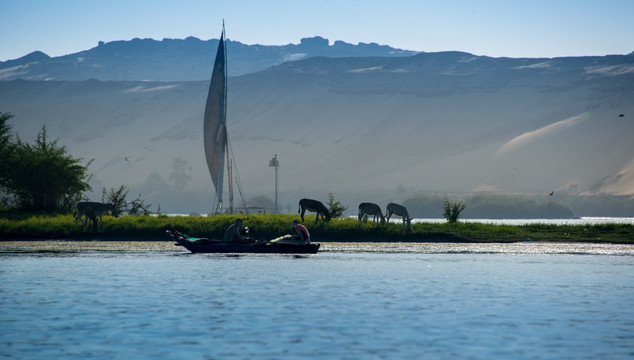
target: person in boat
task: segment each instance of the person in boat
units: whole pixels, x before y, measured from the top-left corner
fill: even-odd
[[[238,218],[235,222],[226,229],[223,240],[226,243],[234,242],[241,243],[248,242],[247,238],[241,235],[240,230],[243,223],[242,219]]]
[[[291,240],[294,240],[301,244],[306,244],[304,245],[310,244],[310,234],[306,227],[299,222],[298,220],[294,220],[293,222],[292,235]]]

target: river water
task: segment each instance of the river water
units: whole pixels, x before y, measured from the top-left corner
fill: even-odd
[[[625,224],[634,225],[634,217],[578,217],[580,218],[564,219],[459,219],[460,222],[473,223],[493,224],[496,225],[509,225],[518,226],[532,224],[561,225],[591,225],[614,224]],[[443,218],[424,218],[420,219],[412,219],[412,223],[444,223],[447,221]],[[398,218],[393,218],[389,221],[396,223],[403,222]]]
[[[351,244],[325,243],[321,253],[307,256],[191,254],[166,242],[143,243],[85,242],[71,246],[72,242],[53,242],[46,245],[20,241],[15,245],[0,247],[0,359],[114,359],[118,358],[185,359],[614,359],[634,359],[634,245],[553,244],[541,243],[496,244]]]

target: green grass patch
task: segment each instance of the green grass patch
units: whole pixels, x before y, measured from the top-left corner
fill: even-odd
[[[296,215],[279,214],[221,215],[202,217],[176,216],[122,216],[118,218],[105,216],[96,230],[83,226],[81,222],[76,225],[72,215],[33,215],[0,213],[0,239],[87,239],[168,240],[164,231],[169,229],[178,230],[194,237],[222,238],[225,229],[239,217],[243,219],[245,227],[249,227],[251,236],[262,239],[270,239],[290,233],[293,220],[297,219]],[[412,224],[412,231],[405,231],[400,223],[382,227],[369,222],[358,223],[356,219],[347,218],[335,219],[328,223],[319,222],[315,224],[315,216],[307,216],[304,223],[308,228],[314,241],[339,241],[362,242],[371,241],[394,242],[507,242],[530,241],[621,243],[634,243],[634,230],[632,225],[622,224],[582,225],[563,225],[535,224],[515,226],[474,223],[420,223]]]

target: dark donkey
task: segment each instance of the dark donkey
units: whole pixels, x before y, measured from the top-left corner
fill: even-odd
[[[103,213],[110,211],[114,217],[118,217],[119,213],[117,209],[114,205],[110,204],[105,204],[97,202],[78,202],[75,206],[77,213],[75,220],[76,224],[81,217],[85,217],[84,220],[84,227],[87,221],[91,221],[93,223],[93,227],[96,228],[97,224],[97,216],[102,223],[103,221]]]
[[[302,212],[301,213],[301,218],[304,222],[304,215],[306,211],[317,212],[315,224],[321,215],[323,220],[325,217],[325,221],[330,221],[331,216],[327,208],[321,202],[316,200],[303,198],[299,202],[299,206],[298,213]]]
[[[384,226],[386,222],[380,207],[377,204],[365,202],[359,204],[358,211],[359,209],[358,216],[358,220],[359,224],[360,224],[364,216],[369,215],[373,216],[373,224],[379,219],[382,225]]]
[[[409,215],[406,207],[395,203],[388,203],[386,211],[387,221],[389,221],[390,217],[393,215],[401,216],[403,220],[403,227],[404,229],[407,223],[407,229],[411,232],[411,218]]]

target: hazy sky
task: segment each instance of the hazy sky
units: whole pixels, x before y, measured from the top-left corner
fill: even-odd
[[[292,0],[56,0],[0,0],[0,61],[18,58],[38,49],[52,56],[58,56],[93,48],[99,41],[128,40],[136,37],[152,39],[197,37],[203,40],[219,37],[223,17],[229,39],[249,44],[281,45],[299,42],[301,38],[319,35],[332,41],[341,40],[349,43],[374,42],[408,50],[431,52],[449,50],[460,50],[480,55],[518,57],[543,57],[624,54],[634,51],[634,0],[381,0],[326,0],[314,1]]]

